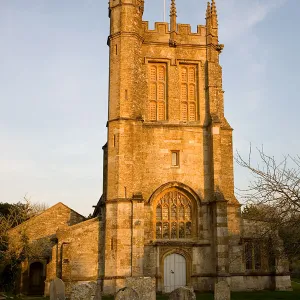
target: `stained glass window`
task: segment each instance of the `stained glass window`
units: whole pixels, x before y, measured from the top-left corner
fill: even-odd
[[[181,222],[179,224],[179,238],[184,238],[185,236],[185,223]]]
[[[156,219],[157,221],[161,221],[162,219],[162,209],[161,205],[158,205],[156,208]]]
[[[191,219],[191,206],[189,205],[188,204],[185,208],[185,219],[186,221],[190,221]]]
[[[171,219],[173,220],[177,220],[177,208],[174,204],[171,209]]]
[[[192,223],[191,222],[187,222],[186,225],[186,237],[189,238],[192,236]]]
[[[172,222],[171,231],[171,237],[172,239],[176,239],[177,237],[177,224],[176,222]]]
[[[156,225],[156,237],[158,238],[162,238],[162,223],[161,222],[157,222]]]
[[[171,191],[162,196],[156,205],[156,239],[179,239],[192,238],[193,234],[192,211],[192,204],[189,198],[179,191],[175,190],[176,191]]]
[[[163,223],[163,237],[164,239],[168,239],[169,237],[169,223]]]
[[[169,207],[165,205],[164,205],[162,210],[163,220],[169,220]]]
[[[179,207],[179,220],[184,220],[184,207],[185,206],[181,205]]]

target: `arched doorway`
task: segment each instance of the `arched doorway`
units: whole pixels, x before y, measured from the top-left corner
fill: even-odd
[[[165,293],[169,293],[178,288],[184,286],[186,286],[186,261],[185,257],[179,254],[174,253],[167,256],[164,261],[164,289]]]
[[[29,274],[29,294],[32,295],[44,295],[44,290],[45,286],[44,279],[44,267],[42,263],[40,262],[35,262],[30,265]]]

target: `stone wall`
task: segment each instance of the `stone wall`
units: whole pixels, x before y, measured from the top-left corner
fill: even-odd
[[[53,248],[52,253],[52,261],[49,263],[47,273],[47,282],[51,281],[56,275],[62,279],[66,284],[67,293],[69,293],[74,283],[89,281],[97,281],[99,274],[99,229],[100,223],[97,217],[95,218],[70,227],[58,230],[57,235],[58,243]]]
[[[16,247],[17,249],[22,245],[21,238],[24,234],[29,240],[29,242],[33,248],[36,247],[39,252],[39,258],[32,259],[24,261],[21,266],[22,267],[20,281],[20,292],[26,294],[29,292],[30,284],[30,265],[33,263],[38,262],[43,265],[43,276],[46,280],[46,272],[52,272],[52,278],[56,276],[56,271],[51,271],[51,262],[50,265],[50,270],[47,270],[47,261],[50,259],[51,253],[53,254],[52,246],[58,229],[63,229],[75,224],[82,222],[86,218],[61,203],[57,203],[57,204],[35,216],[9,231],[10,243],[10,247]],[[56,252],[54,252],[54,256],[52,258],[55,262]],[[33,245],[38,244],[38,247]]]
[[[30,241],[37,240],[41,238],[49,237],[54,236],[59,228],[65,228],[72,225],[82,222],[85,218],[62,203],[58,203],[41,213],[24,222],[18,226],[14,228],[9,231],[9,235],[14,236],[19,236],[20,232],[24,232]]]
[[[232,276],[231,279],[231,290],[234,291],[253,291],[258,290],[273,289],[274,287],[272,283],[272,281],[273,281],[271,276]]]

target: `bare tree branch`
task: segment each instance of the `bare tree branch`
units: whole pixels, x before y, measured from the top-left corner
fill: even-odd
[[[252,177],[247,189],[238,190],[239,196],[243,199],[246,204],[246,208],[244,209],[243,216],[253,220],[269,222],[269,229],[279,233],[285,244],[286,251],[291,255],[300,255],[300,162],[300,156],[293,157],[289,155],[284,156],[282,160],[278,161],[272,156],[267,155],[264,151],[263,147],[257,150],[260,160],[256,167],[252,162],[252,149],[250,144],[249,156],[246,161],[237,151],[235,158],[236,163],[249,171]]]

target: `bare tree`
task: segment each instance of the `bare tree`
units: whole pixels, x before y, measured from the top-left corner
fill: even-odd
[[[238,152],[235,158],[237,163],[251,172],[252,178],[247,189],[239,190],[240,196],[246,204],[242,215],[250,220],[267,222],[269,231],[278,232],[285,245],[285,251],[288,255],[290,259],[300,255],[300,156],[293,157],[288,155],[278,162],[275,158],[266,154],[263,149],[257,149],[259,156],[259,162],[255,166],[252,161],[252,153],[250,147],[249,157],[245,160]]]
[[[258,151],[260,158],[260,164],[253,166],[251,159],[251,148],[248,160],[244,160],[238,152],[236,156],[236,162],[241,166],[250,170],[253,176],[253,179],[250,183],[249,188],[244,196],[246,201],[258,204],[266,204],[269,206],[279,208],[282,219],[286,216],[290,217],[293,214],[300,214],[300,156],[294,157],[286,156],[278,163],[275,158],[264,153],[264,149]]]
[[[46,205],[33,203],[31,201],[29,197],[24,197],[23,201],[9,206],[5,214],[0,214],[0,271],[6,267],[7,274],[4,274],[6,284],[9,285],[8,289],[14,291],[16,287],[16,284],[21,262],[26,259],[36,258],[42,255],[48,255],[44,252],[51,250],[51,242],[47,239],[42,239],[30,242],[26,232],[27,227],[24,225],[17,230],[17,234],[10,234],[11,230],[22,223],[40,213],[46,209]]]

